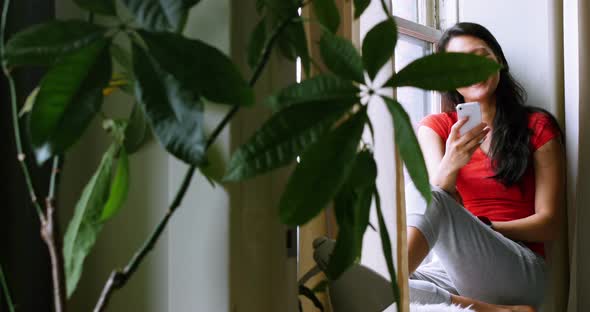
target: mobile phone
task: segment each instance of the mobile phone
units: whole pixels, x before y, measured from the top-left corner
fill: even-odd
[[[456,105],[457,116],[459,120],[466,117],[469,117],[468,121],[460,128],[459,133],[460,136],[468,132],[477,126],[482,122],[481,111],[480,103],[476,102],[467,102],[469,103],[464,103]]]

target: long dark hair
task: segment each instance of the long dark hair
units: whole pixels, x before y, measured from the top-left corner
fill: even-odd
[[[502,67],[498,85],[495,92],[496,100],[496,112],[493,124],[493,130],[490,148],[490,156],[495,175],[491,177],[508,187],[518,183],[527,170],[532,160],[532,151],[529,144],[532,131],[528,127],[528,114],[537,111],[545,113],[552,119],[558,129],[559,127],[555,119],[550,113],[539,108],[525,106],[527,95],[525,90],[513,77],[509,71],[509,66],[501,47],[493,35],[484,27],[478,24],[464,22],[455,25],[444,33],[437,45],[437,51],[444,52],[451,38],[458,36],[471,36],[483,40],[492,50]],[[457,104],[465,102],[463,96],[455,90],[443,93],[443,112],[453,112]]]

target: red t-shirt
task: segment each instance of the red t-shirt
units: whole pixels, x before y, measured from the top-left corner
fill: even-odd
[[[456,183],[456,187],[463,200],[464,205],[474,216],[485,216],[494,221],[509,221],[527,217],[535,213],[535,177],[532,162],[520,182],[510,187],[505,186],[491,177],[495,175],[491,165],[491,160],[479,147],[474,153],[469,163],[459,170]],[[552,139],[560,135],[559,129],[553,123],[549,116],[543,113],[536,112],[529,114],[528,126],[532,133],[530,140],[530,147],[533,152]],[[458,120],[456,112],[429,115],[419,123],[432,129],[446,142],[451,130],[452,125]],[[538,254],[545,256],[543,243],[525,243],[529,248]]]

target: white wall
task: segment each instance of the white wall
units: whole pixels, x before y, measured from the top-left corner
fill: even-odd
[[[459,0],[459,20],[466,22],[475,22],[483,25],[490,30],[497,39],[502,47],[509,64],[511,72],[517,80],[521,82],[528,94],[528,105],[542,107],[554,114],[560,121],[564,122],[563,60],[563,33],[562,0],[521,0],[517,1],[505,0],[488,1],[484,0]],[[549,264],[550,280],[545,297],[545,305],[541,311],[564,311],[567,298],[567,233],[564,233],[563,239],[545,247],[550,247],[547,260]]]
[[[168,258],[169,284],[169,311],[229,311],[229,204],[230,198],[228,192],[222,187],[213,188],[200,174],[196,174],[182,205],[169,224]],[[204,1],[192,10],[186,28],[185,34],[190,37],[200,39],[217,47],[226,53],[230,53],[230,0]],[[182,181],[188,166],[172,157],[168,157],[169,176],[168,193],[170,201],[175,196],[177,188]],[[227,112],[227,106],[208,104],[205,121],[208,134]],[[222,157],[221,161],[228,159],[230,139],[229,131],[225,130],[218,138],[216,146]]]
[[[500,43],[510,66],[511,72],[519,82],[523,84],[529,95],[528,105],[539,106],[556,113],[556,92],[553,86],[555,78],[552,74],[552,66],[554,62],[550,55],[554,45],[551,41],[549,4],[552,0],[496,0],[492,1],[484,0],[459,0],[459,22],[475,22],[481,24],[490,30]]]
[[[115,268],[125,266],[135,251],[140,246],[164,213],[169,202],[168,194],[169,180],[168,157],[157,143],[151,142],[147,147],[130,157],[131,183],[129,197],[125,206],[115,218],[105,225],[95,247],[86,260],[84,271],[77,290],[69,304],[70,311],[91,311],[111,271]],[[140,311],[153,312],[168,311],[168,234],[165,233],[160,242],[125,288],[115,293],[112,299],[109,311]],[[59,192],[60,215],[62,231],[64,233],[72,212],[83,188],[95,170],[109,141],[100,125],[100,121],[96,120],[89,128],[80,141],[66,156]],[[105,101],[104,110],[111,116],[126,116],[130,106],[129,98],[118,91]],[[85,18],[84,14],[69,0],[57,0],[56,5],[56,15],[58,19],[77,18]]]

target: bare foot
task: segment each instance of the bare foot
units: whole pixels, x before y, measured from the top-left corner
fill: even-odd
[[[524,305],[520,305],[518,306],[507,306],[510,312],[535,312],[535,310],[533,307]]]
[[[516,306],[504,306],[489,304],[476,304],[472,307],[475,311],[480,312],[537,312],[530,306],[526,306],[522,305]]]
[[[530,306],[522,305],[509,306],[497,305],[487,303],[470,298],[455,295],[451,295],[452,303],[457,304],[461,306],[466,307],[471,305],[471,309],[472,309],[478,312],[536,312],[534,308]]]

